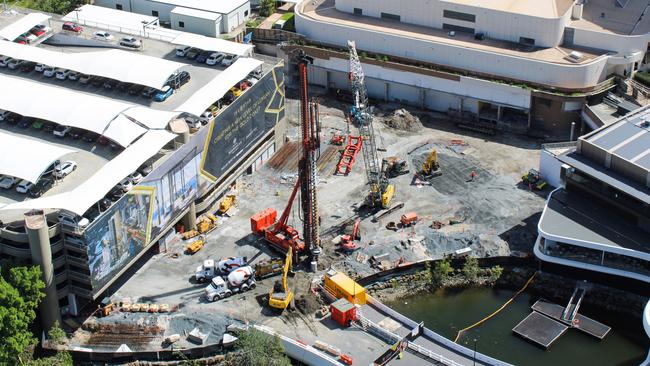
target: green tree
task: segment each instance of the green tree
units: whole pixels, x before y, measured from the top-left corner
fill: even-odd
[[[490,268],[490,280],[493,282],[497,281],[501,276],[503,272],[503,268],[501,266],[497,265]]]
[[[17,267],[9,268],[5,266],[0,269],[0,364],[18,364],[19,356],[24,354],[25,350],[37,342],[29,329],[36,317],[36,310],[44,295],[43,290],[45,286],[41,278],[40,268],[36,266],[28,267]]]
[[[274,0],[261,0],[260,9],[260,15],[264,17],[267,17],[276,12],[276,1]]]
[[[468,282],[473,283],[477,281],[479,276],[480,269],[477,258],[473,257],[468,257],[462,268],[462,272]]]
[[[271,336],[255,329],[251,328],[246,332],[239,334],[239,339],[237,343],[237,351],[229,355],[226,360],[226,365],[249,366],[291,366],[291,362],[285,353],[279,338]]]
[[[433,268],[433,272],[432,276],[435,284],[440,284],[447,279],[449,275],[453,272],[453,269],[450,262],[446,257],[436,262]]]

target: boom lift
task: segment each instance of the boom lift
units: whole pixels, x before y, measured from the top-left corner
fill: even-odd
[[[316,190],[316,162],[320,153],[320,129],[318,117],[318,103],[314,100],[310,100],[308,94],[307,64],[312,62],[313,58],[306,56],[302,50],[297,57],[299,78],[301,117],[302,157],[299,164],[299,174],[288,202],[279,220],[275,222],[277,214],[275,209],[269,208],[251,217],[251,230],[255,233],[262,234],[267,241],[274,247],[283,252],[291,251],[296,257],[307,249],[312,260],[316,261],[321,252],[320,231]],[[304,242],[300,237],[298,231],[287,223],[292,206],[299,188],[301,192],[301,201]]]
[[[269,294],[269,306],[275,309],[283,310],[289,307],[293,298],[294,294],[289,288],[287,282],[288,274],[292,264],[292,252],[290,247],[286,255],[285,263],[283,269],[283,275],[281,281],[276,281],[274,285]]]
[[[368,199],[371,206],[377,208],[388,208],[394,195],[395,187],[389,183],[385,168],[380,166],[380,162],[377,152],[373,126],[373,117],[369,110],[367,93],[363,69],[357,53],[356,46],[354,41],[348,41],[348,45],[350,54],[350,72],[349,77],[353,99],[353,105],[351,111],[352,118],[357,124],[362,141],[362,148],[367,178],[370,186],[370,192]]]

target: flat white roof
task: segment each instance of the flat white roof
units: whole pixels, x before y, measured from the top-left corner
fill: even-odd
[[[66,21],[69,21],[81,23],[91,22],[100,23],[103,25],[112,25],[128,27],[138,30],[142,30],[143,25],[150,24],[158,24],[158,18],[153,16],[144,15],[136,13],[118,10],[109,8],[86,4],[65,15],[62,19]]]
[[[63,209],[77,214],[82,215],[94,204],[101,199],[119,182],[134,171],[149,158],[154,155],[176,135],[162,130],[152,130],[147,133],[112,160],[106,164],[87,180],[73,190],[55,195],[15,203],[4,206],[0,210],[58,209]]]
[[[229,14],[251,0],[149,0],[150,2],[167,4],[182,7],[194,9],[223,14]]]
[[[88,52],[66,53],[33,46],[23,45],[7,41],[0,41],[0,54],[18,59],[26,60],[72,70],[86,74],[105,77],[125,82],[129,82],[161,89],[174,72],[187,65],[181,63],[121,50],[107,50]]]
[[[248,74],[264,63],[259,60],[251,58],[239,58],[236,62],[209,82],[195,93],[181,105],[176,110],[180,112],[187,112],[199,116],[213,103],[224,96],[228,90],[240,81],[247,77]]]
[[[42,13],[29,13],[21,18],[5,27],[0,30],[0,38],[3,38],[9,41],[12,41],[19,37],[22,34],[27,32],[36,25],[46,22],[47,20],[51,18],[50,16]]]
[[[76,152],[76,150],[68,149],[60,147],[34,139],[0,131],[0,174],[27,180],[31,182],[35,183],[43,172],[49,166],[56,160],[65,155]]]
[[[250,56],[254,45],[238,43],[217,38],[207,37],[206,36],[189,33],[182,33],[171,41],[172,44],[195,47],[204,50],[244,56]]]
[[[176,14],[202,19],[215,21],[220,19],[222,16],[221,14],[217,13],[194,9],[182,7],[177,6],[171,10],[171,13]]]
[[[170,121],[176,117],[179,114],[176,112],[157,110],[151,108],[140,106],[133,106],[122,113],[150,129],[166,129]]]
[[[136,123],[127,119],[122,121],[112,122],[120,113],[135,105],[129,103],[64,88],[36,82],[26,79],[0,74],[0,109],[11,111],[22,115],[51,121],[60,124],[79,128],[97,133],[102,134],[123,146],[127,146],[146,131]],[[35,98],[35,94],[43,97]]]
[[[565,14],[573,4],[573,0],[448,0],[440,2],[445,2],[451,4],[457,4],[506,12],[528,15],[536,17],[549,18],[558,18]],[[448,10],[454,10],[453,8]]]

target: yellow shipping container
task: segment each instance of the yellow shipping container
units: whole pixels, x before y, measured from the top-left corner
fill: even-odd
[[[352,303],[362,305],[366,304],[367,299],[366,295],[366,291],[364,287],[358,284],[346,275],[343,273],[331,270],[324,275],[324,287],[337,298],[344,298]]]

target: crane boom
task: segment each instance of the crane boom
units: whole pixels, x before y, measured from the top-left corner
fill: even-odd
[[[349,77],[354,104],[351,110],[351,114],[354,121],[357,124],[362,141],[362,149],[367,177],[370,188],[369,200],[372,206],[377,207],[385,207],[389,204],[394,192],[394,186],[390,185],[387,177],[380,164],[376,146],[373,124],[373,117],[369,109],[367,91],[365,84],[365,78],[361,63],[357,53],[356,46],[354,41],[348,41],[350,57],[350,72]]]

